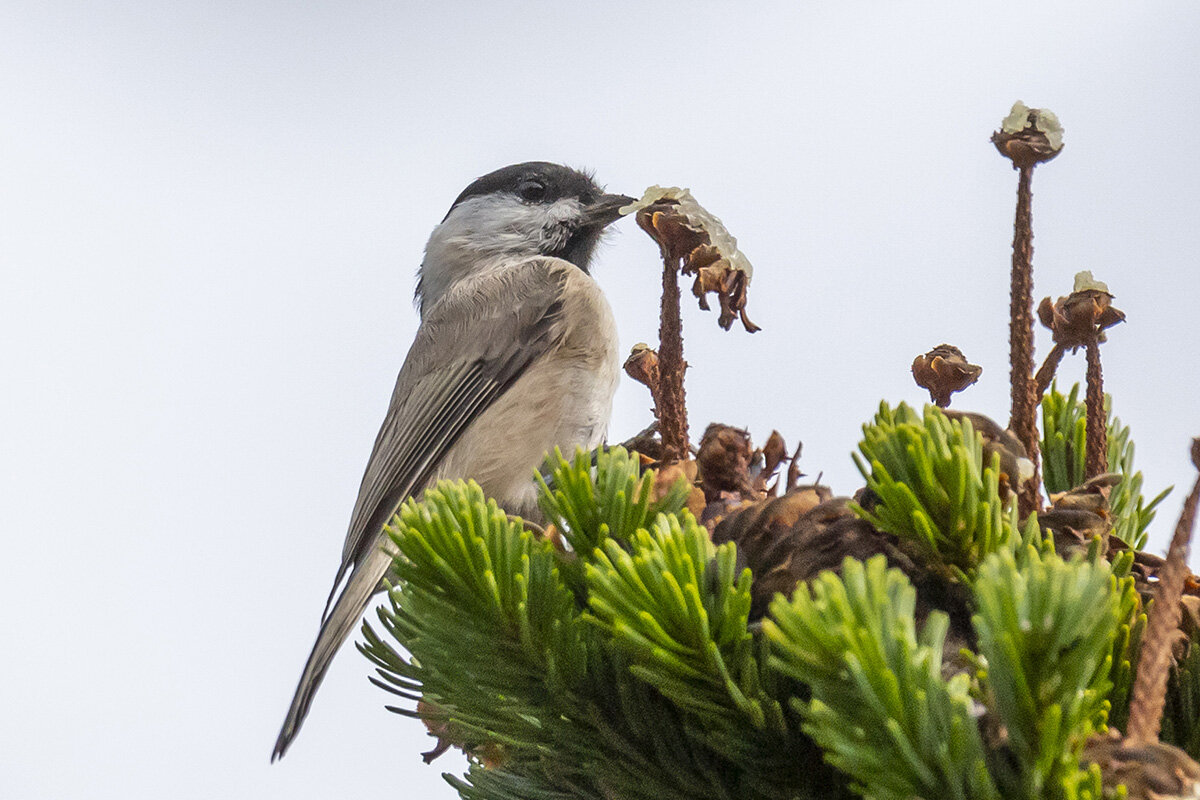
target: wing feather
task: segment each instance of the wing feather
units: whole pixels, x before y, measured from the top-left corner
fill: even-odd
[[[306,663],[274,748],[272,760],[283,755],[299,730],[334,655],[357,623],[392,561],[382,547],[384,526],[406,498],[420,492],[434,475],[445,456],[471,424],[515,382],[532,363],[558,345],[565,333],[562,298],[568,272],[574,266],[555,259],[534,259],[460,281],[425,316],[399,376],[361,483],[334,585],[322,616],[321,630]]]
[[[377,544],[380,531],[405,499],[423,490],[446,454],[474,419],[508,389],[532,362],[556,345],[564,331],[561,297],[565,281],[562,261],[534,258],[514,267],[462,282],[427,313],[400,374],[362,480],[330,600],[350,568]]]

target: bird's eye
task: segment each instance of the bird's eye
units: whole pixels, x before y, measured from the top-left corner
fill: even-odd
[[[541,201],[545,198],[546,192],[546,187],[541,181],[530,179],[521,182],[518,188],[518,194],[524,201],[536,203]]]

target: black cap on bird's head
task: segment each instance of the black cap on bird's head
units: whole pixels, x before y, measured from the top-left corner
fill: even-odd
[[[452,205],[451,211],[464,201],[473,197],[501,193],[511,193],[530,203],[552,203],[563,198],[576,198],[585,203],[593,202],[602,192],[595,182],[591,174],[553,163],[535,161],[506,166],[478,178],[465,188]]]
[[[567,260],[586,273],[603,230],[621,216],[618,209],[635,201],[633,197],[605,193],[589,173],[548,162],[527,162],[498,169],[473,181],[463,190],[429,240],[418,280],[417,295],[422,310],[455,281],[500,260],[545,256]]]

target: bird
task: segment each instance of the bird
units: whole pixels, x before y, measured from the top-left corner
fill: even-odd
[[[591,450],[604,442],[620,368],[617,332],[612,310],[589,270],[601,236],[635,198],[605,192],[587,172],[547,162],[527,162],[500,168],[473,181],[460,193],[427,241],[414,295],[421,323],[400,371],[361,482],[332,589],[317,634],[272,752],[272,762],[283,756],[296,737],[330,663],[382,585],[394,556],[384,528],[402,503],[442,479],[473,479],[509,513],[537,519],[537,488],[532,476],[549,451]]]

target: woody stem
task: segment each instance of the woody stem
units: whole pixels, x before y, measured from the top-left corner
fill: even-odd
[[[663,249],[664,267],[659,336],[659,384],[655,399],[658,412],[665,460],[678,460],[686,458],[689,453],[687,413],[685,401],[684,374],[687,365],[683,357],[681,307],[678,268],[678,259]]]
[[[1012,401],[1010,426],[1025,447],[1027,455],[1033,463],[1033,477],[1022,484],[1019,496],[1019,511],[1023,516],[1041,508],[1039,449],[1035,418],[1037,404],[1033,373],[1033,328],[1031,180],[1034,166],[1020,166],[1014,231],[1010,304],[1010,354]]]

